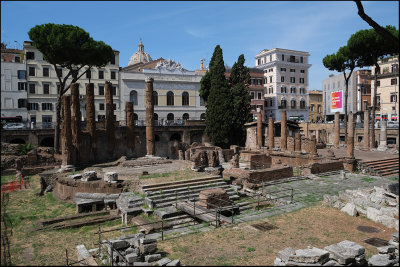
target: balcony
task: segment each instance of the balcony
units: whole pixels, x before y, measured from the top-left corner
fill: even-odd
[[[289,59],[291,58],[287,59],[287,62],[296,63],[300,63],[300,60],[298,59]]]

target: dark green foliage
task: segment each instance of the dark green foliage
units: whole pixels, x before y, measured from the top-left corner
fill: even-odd
[[[232,115],[232,106],[231,95],[229,90],[227,81],[224,74],[225,72],[225,68],[223,59],[222,50],[218,44],[214,51],[209,67],[210,87],[207,101],[206,118],[206,133],[210,139],[211,142],[218,146],[225,147],[229,145],[229,138],[232,133],[231,131]],[[202,82],[203,86],[207,86],[204,80]]]
[[[205,102],[207,102],[209,94],[210,94],[211,82],[211,75],[209,71],[207,71],[204,76],[203,76],[201,80],[201,84],[199,92],[200,97],[202,97]]]
[[[17,151],[18,155],[25,155],[30,151],[36,147],[30,143],[26,143],[28,144],[19,144],[17,147]]]
[[[248,91],[248,85],[250,82],[250,76],[249,69],[244,65],[245,59],[243,54],[239,56],[237,63],[236,61],[232,68],[230,79],[231,86],[232,104],[233,104],[232,111],[232,125],[231,144],[235,144],[240,146],[244,146],[246,136],[246,132],[244,124],[251,121],[252,116],[250,110],[251,112],[251,97]]]

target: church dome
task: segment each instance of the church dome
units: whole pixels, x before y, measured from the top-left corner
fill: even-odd
[[[139,63],[147,63],[151,61],[152,61],[152,59],[148,53],[144,52],[144,46],[142,43],[142,41],[140,41],[140,43],[138,46],[138,51],[132,55],[129,61],[128,66],[133,65]]]

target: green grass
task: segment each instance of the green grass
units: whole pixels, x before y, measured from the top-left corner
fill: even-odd
[[[145,175],[141,175],[140,174],[139,179],[144,179],[157,178],[168,177],[172,174],[170,173],[155,173],[153,174]]]
[[[248,247],[247,250],[249,252],[254,252],[255,250],[255,248],[253,247]]]
[[[15,181],[17,180],[15,176],[16,175],[3,175],[5,176],[1,176],[1,184],[9,183],[10,182]]]
[[[366,182],[371,183],[375,181],[376,181],[376,179],[372,177],[366,176],[365,176],[361,179]]]
[[[399,180],[399,176],[398,175],[396,176],[392,176],[387,178],[393,181],[398,181]]]

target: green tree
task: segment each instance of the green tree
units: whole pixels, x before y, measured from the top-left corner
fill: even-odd
[[[56,120],[54,142],[55,151],[59,153],[60,142],[59,141],[61,117],[61,97],[68,91],[70,84],[75,82],[81,78],[92,66],[100,67],[104,66],[114,58],[114,53],[111,47],[103,42],[93,40],[88,33],[79,27],[71,25],[49,23],[35,26],[28,31],[29,38],[33,41],[33,45],[43,54],[44,60],[52,64],[55,70],[59,68],[65,68],[69,71],[65,76],[57,75],[59,80],[60,88],[58,92],[56,107]],[[78,73],[82,70],[84,72]]]
[[[348,47],[353,51],[357,51],[360,57],[358,62],[359,67],[375,66],[373,95],[371,111],[372,121],[370,139],[372,148],[376,147],[375,142],[375,114],[377,107],[376,103],[377,87],[377,83],[380,72],[380,67],[377,61],[388,55],[398,54],[398,51],[387,38],[382,37],[382,35],[378,34],[375,29],[368,29],[366,30],[361,30],[352,35],[349,39],[347,43]],[[399,34],[397,29],[393,26],[388,25],[385,29],[397,39]]]
[[[248,90],[250,81],[250,73],[248,68],[244,65],[245,59],[243,53],[234,64],[231,71],[230,82],[231,86],[232,106],[232,125],[231,144],[236,144],[240,146],[244,146],[246,135],[244,124],[251,121],[252,116],[251,113],[251,97]]]
[[[356,52],[352,50],[347,46],[339,47],[339,50],[334,54],[328,55],[323,58],[323,65],[330,70],[334,71],[343,72],[344,77],[345,81],[344,107],[344,117],[345,137],[345,141],[347,138],[347,117],[348,111],[347,113],[348,91],[348,83],[354,69],[357,67],[358,57]],[[346,71],[349,71],[347,75]]]
[[[229,143],[231,133],[232,111],[232,105],[231,96],[225,76],[225,68],[223,58],[222,50],[218,44],[215,48],[209,67],[209,88],[206,89],[210,92],[207,98],[206,121],[205,119],[206,128],[205,130],[211,142],[218,146],[227,147]],[[202,79],[202,86],[207,86]]]

